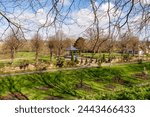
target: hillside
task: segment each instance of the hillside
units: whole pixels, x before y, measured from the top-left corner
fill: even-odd
[[[137,99],[150,99],[150,74],[149,76],[150,70],[150,63],[146,62],[148,63],[138,64],[130,64],[114,66],[110,67],[94,68],[87,68],[75,70],[58,71],[46,73],[42,73],[26,75],[22,75],[9,77],[1,77],[0,80],[0,99],[28,99],[33,100],[40,99],[38,100],[45,99],[47,100],[52,99],[87,99],[91,100],[92,99],[132,99],[130,100]]]

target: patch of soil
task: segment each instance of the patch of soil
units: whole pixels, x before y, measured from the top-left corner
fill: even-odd
[[[101,79],[95,79],[95,82],[103,82],[105,80]]]
[[[116,83],[130,87],[133,85],[131,82],[123,79],[120,77],[116,76],[112,78],[112,82],[115,83]]]
[[[15,93],[11,94],[13,93],[11,93],[6,96],[0,96],[0,100],[26,100],[28,99],[24,96],[23,95],[23,94],[17,92]]]
[[[106,87],[106,88],[114,90],[114,89],[117,87],[111,84],[108,84],[104,86]]]
[[[120,77],[116,76],[112,78],[112,82],[121,84],[122,85],[127,81],[125,81]]]
[[[143,73],[140,73],[134,74],[134,77],[145,80],[148,80],[149,79],[149,75],[142,72]]]
[[[6,95],[8,96],[0,96],[0,100],[15,100],[15,98],[10,94]]]
[[[63,100],[63,97],[59,96],[49,96],[44,99],[46,100]]]
[[[79,83],[80,84],[76,84],[76,89],[82,89],[86,91],[91,91],[92,90],[91,86],[88,85],[84,83],[82,85]]]

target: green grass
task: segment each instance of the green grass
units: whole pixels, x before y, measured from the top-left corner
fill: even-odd
[[[17,52],[16,54],[16,58],[31,58],[35,56],[35,52]]]
[[[81,53],[82,56],[87,57],[92,57],[92,53]],[[112,53],[111,55],[116,57],[120,57],[122,55],[118,53]],[[99,53],[95,53],[93,58],[97,59],[98,57],[99,59],[100,55]],[[105,57],[108,58],[109,54],[110,53],[101,53],[101,55],[105,54]]]
[[[22,61],[27,60],[31,63],[34,63],[35,61],[35,52],[17,52],[15,57],[13,65],[16,66],[18,66]],[[49,62],[50,60],[50,59],[49,55],[44,55],[40,53],[39,58],[38,56],[39,60],[40,61],[45,62]],[[10,61],[11,60],[7,60],[11,58],[9,58],[7,59],[2,61],[0,61],[0,68],[4,66],[4,65],[7,66],[7,65]],[[54,64],[56,61],[56,60],[55,56],[53,56],[52,61]]]
[[[29,63],[34,63],[35,62],[34,58],[35,60],[35,52],[17,52],[12,66],[19,66],[21,63],[22,62],[25,60],[29,61]],[[8,59],[11,59],[9,58],[5,60],[0,61],[0,68],[4,67],[5,66],[11,66],[8,64],[12,61]],[[45,62],[49,62],[49,55],[40,55],[39,58],[39,60]]]
[[[143,71],[144,66],[150,74],[150,63],[144,63],[142,64],[131,64],[115,66],[111,67],[93,68],[80,69],[76,70],[61,71],[45,73],[28,75],[23,75],[10,77],[6,77],[0,78],[0,95],[3,96],[7,96],[11,93],[21,92],[25,95],[30,99],[85,99],[150,99],[150,95],[149,93],[150,89],[150,78],[146,79],[138,78],[134,75]],[[120,78],[120,79],[123,83],[113,80],[116,78]],[[149,83],[145,85],[141,86],[139,85],[142,83]],[[82,79],[83,81],[83,85],[81,88],[80,85]]]

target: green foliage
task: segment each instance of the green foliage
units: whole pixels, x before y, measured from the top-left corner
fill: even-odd
[[[143,62],[143,60],[142,59],[138,59],[137,63],[138,61],[138,64],[142,64]]]
[[[0,68],[3,68],[4,67],[6,63],[2,62],[0,62]]]
[[[74,62],[74,54],[75,53],[71,52],[71,61]]]
[[[86,57],[84,65],[86,65],[88,63],[88,59]]]
[[[0,97],[4,95],[6,96],[10,94],[11,93],[15,94],[14,93],[18,92],[20,94],[24,94],[31,99],[47,99],[46,97],[50,96],[51,97],[60,97],[63,99],[150,99],[150,93],[149,95],[150,87],[150,79],[145,80],[137,78],[133,75],[136,73],[142,72],[144,67],[145,67],[149,74],[150,67],[150,63],[144,63],[142,64],[134,64],[118,66],[108,67],[94,68],[90,68],[75,70],[63,71],[59,71],[47,73],[42,73],[26,75],[22,75],[2,78],[0,78]],[[147,85],[144,84],[146,83]]]
[[[97,95],[96,99],[107,100],[115,100],[113,99],[118,100],[141,100],[150,99],[150,95],[149,93],[150,89],[150,85],[147,86],[139,87],[126,88],[122,90],[111,93],[112,92],[107,93],[109,92],[103,92],[98,95]]]
[[[56,66],[60,67],[60,68],[64,66],[64,59],[63,58],[59,58],[57,61]]]
[[[77,64],[79,64],[79,61],[77,57],[76,56],[74,62]]]
[[[103,55],[99,57],[98,62],[98,66],[102,67],[101,66],[101,64],[105,62],[106,62],[106,57],[104,53]]]
[[[128,62],[130,59],[131,61],[131,55],[129,54],[124,54],[123,57],[123,61]]]
[[[35,53],[33,52],[17,52],[16,55],[17,58],[26,58],[26,59],[34,57]]]
[[[101,59],[101,62],[105,62],[106,61],[106,57],[104,53]]]

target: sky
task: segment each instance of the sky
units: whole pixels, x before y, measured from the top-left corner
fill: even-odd
[[[50,36],[54,34],[58,30],[63,30],[63,32],[67,35],[71,37],[75,37],[76,38],[83,35],[85,30],[90,27],[93,23],[94,19],[94,17],[91,6],[89,0],[82,0],[80,3],[80,0],[63,0],[59,0],[58,5],[58,9],[61,9],[63,3],[63,7],[61,11],[61,15],[58,14],[56,24],[54,25],[52,24],[55,18],[56,11],[52,10],[54,11],[49,12],[52,7],[52,0],[34,0],[30,3],[25,0],[17,0],[19,1],[15,2],[12,0],[1,0],[0,5],[0,12],[5,13],[6,13],[6,15],[11,21],[16,23],[20,25],[25,33],[26,38],[30,38],[39,30],[40,34],[44,37]],[[105,29],[105,32],[108,32],[108,29],[106,29],[108,26],[108,22],[109,22],[107,13],[108,7],[108,0],[97,0],[95,4],[99,8],[97,12],[98,14],[99,24],[100,28]],[[111,1],[110,5],[111,13],[110,11],[111,21],[112,25],[116,25],[113,23],[117,20],[120,13],[122,18],[126,15],[131,4],[127,4],[124,8],[124,9],[116,9],[118,8],[114,4],[115,1],[118,1],[118,5],[119,4],[119,0],[110,0]],[[133,9],[133,14],[132,11],[130,17],[129,21],[132,22],[132,27],[135,32],[138,27],[139,26],[134,24],[136,23],[137,25],[139,20],[140,21],[142,13],[138,12],[134,12],[135,9]],[[5,19],[1,19],[3,20],[0,20],[0,34],[2,35],[5,30],[7,29],[8,25],[7,21]],[[150,0],[142,0],[142,4],[149,6],[147,7],[149,11],[149,8]],[[125,20],[120,18],[120,21],[122,25],[125,21]],[[10,30],[10,28],[5,32],[6,36],[7,34]],[[127,30],[127,26],[124,26],[123,30]],[[136,10],[138,10],[139,6],[139,4],[137,4]],[[69,8],[72,3],[72,1],[74,1],[73,5]],[[46,27],[44,28],[39,28],[44,25]],[[136,3],[139,0],[135,0]],[[149,24],[148,26],[148,31],[149,29]],[[63,20],[63,24],[61,21]],[[62,19],[64,19],[65,16],[65,20]],[[102,4],[100,3],[103,2]],[[69,9],[69,14],[68,12]]]

